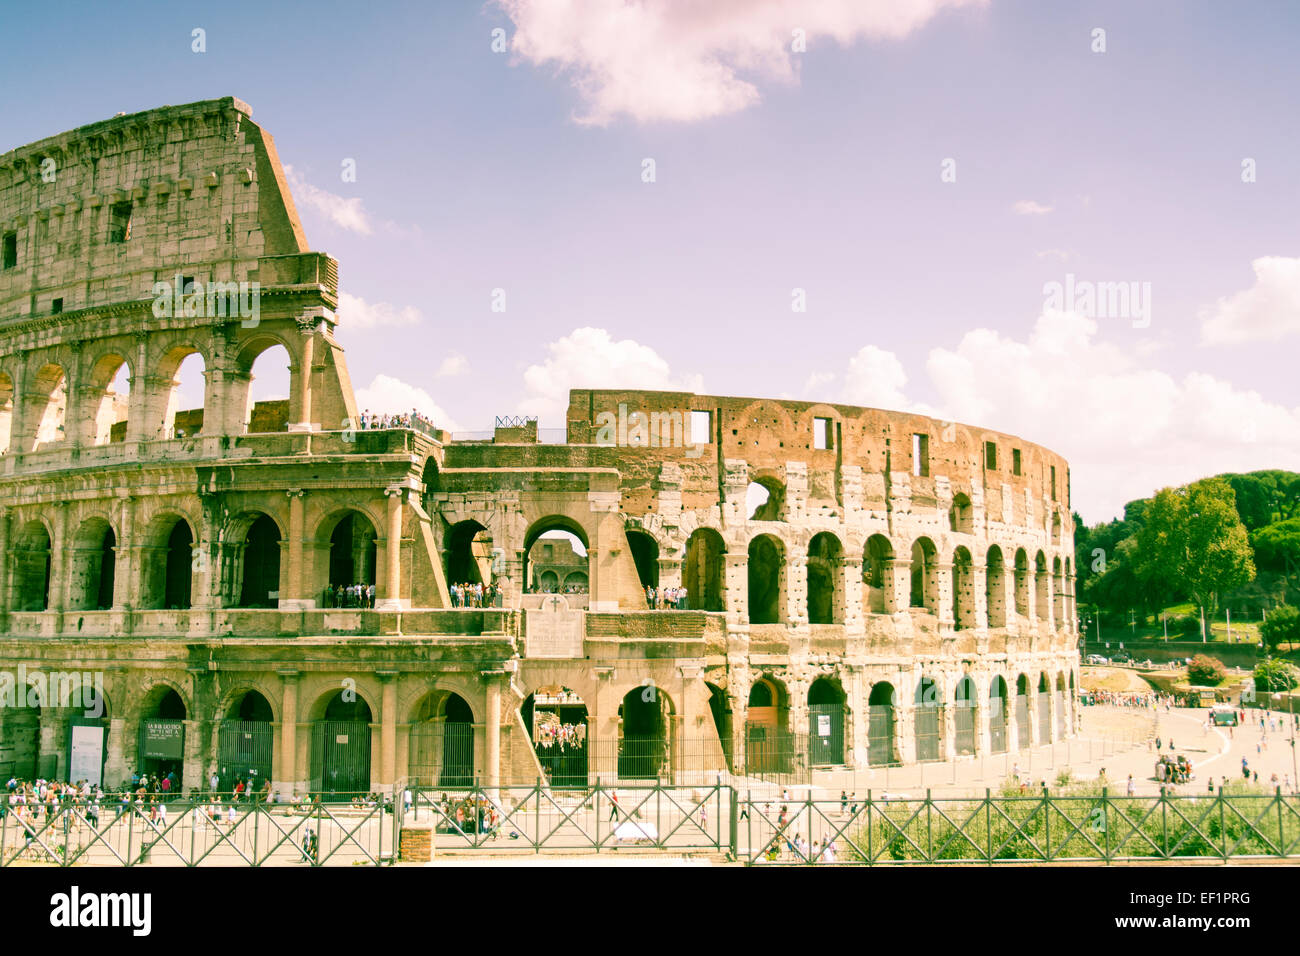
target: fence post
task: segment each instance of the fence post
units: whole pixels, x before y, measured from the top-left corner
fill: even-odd
[[[1279,785],[1275,790],[1275,799],[1277,806],[1279,827],[1278,836],[1278,853],[1279,857],[1285,858],[1286,854],[1286,842],[1284,824],[1284,805],[1281,788]]]
[[[532,838],[533,846],[535,853],[540,854],[542,838],[541,833],[541,805],[542,779],[539,775],[536,782],[534,791],[535,811],[534,816],[535,820],[534,831]],[[597,812],[597,838],[599,825],[599,816]],[[597,853],[599,851],[599,838],[596,842]],[[597,786],[599,789],[599,778],[597,778]]]
[[[729,853],[732,860],[736,860],[738,856],[738,843],[737,834],[739,806],[739,796],[737,790],[733,787],[729,787],[730,801],[730,812]]]
[[[986,864],[992,866],[992,845],[993,839],[991,823],[991,789],[986,786],[985,801],[986,831],[987,848],[986,857]]]
[[[1229,851],[1228,847],[1225,814],[1223,787],[1221,785],[1218,789],[1218,804],[1220,823],[1220,828],[1222,844],[1223,848],[1222,853],[1222,859],[1226,864]]]
[[[932,810],[931,791],[927,788],[925,797],[927,824],[927,840],[926,847],[925,862],[929,863],[933,862],[932,816]]]
[[[1109,842],[1109,807],[1108,788],[1103,786],[1102,793],[1102,825],[1104,858],[1108,864],[1111,862],[1111,852]]]

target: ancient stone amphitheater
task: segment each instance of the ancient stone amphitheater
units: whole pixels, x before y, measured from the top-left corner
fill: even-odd
[[[136,770],[179,773],[186,789],[256,771],[281,791],[381,791],[405,781],[436,786],[628,779],[787,775],[1004,752],[1074,733],[1077,662],[1068,464],[1050,451],[1005,434],[909,414],[825,404],[642,391],[572,391],[564,442],[539,442],[535,421],[505,421],[492,433],[465,439],[422,424],[362,429],[344,358],[335,260],[309,249],[271,137],[230,97],[117,117],[0,154],[0,776],[97,777],[112,787]],[[271,352],[287,357],[288,401],[251,402],[255,360]],[[177,371],[195,353],[202,359],[201,408],[183,406]],[[448,585],[497,583],[490,607],[465,607]],[[336,606],[335,587],[374,584],[374,606]],[[646,588],[685,589],[684,609],[649,608]],[[93,701],[65,693],[80,680],[98,688]]]

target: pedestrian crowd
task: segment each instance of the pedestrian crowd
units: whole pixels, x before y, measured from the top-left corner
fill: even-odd
[[[376,589],[374,584],[366,584],[358,583],[349,585],[327,585],[324,592],[324,607],[331,608],[374,608]]]
[[[474,608],[495,607],[502,590],[495,584],[484,585],[480,582],[453,584],[449,588],[452,608]]]
[[[436,431],[436,427],[432,421],[413,408],[409,413],[393,414],[372,414],[368,409],[360,415],[360,430],[376,430],[406,428],[411,428],[422,431],[431,435]]]
[[[645,590],[645,595],[648,607],[652,610],[662,609],[681,610],[688,609],[688,589],[684,587],[666,587],[662,589],[648,586]]]

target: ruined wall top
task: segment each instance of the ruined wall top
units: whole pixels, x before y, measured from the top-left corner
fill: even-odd
[[[570,443],[615,446],[621,470],[660,461],[677,461],[688,473],[707,463],[714,474],[723,473],[732,461],[744,461],[750,475],[782,473],[790,462],[805,463],[811,483],[820,474],[838,483],[845,466],[860,468],[862,473],[908,475],[913,493],[928,493],[936,480],[949,479],[954,491],[982,488],[987,499],[1001,496],[1001,489],[1022,497],[1026,492],[1069,513],[1070,481],[1068,461],[1054,452],[1010,434],[912,413],[817,402],[700,395],[687,392],[573,389],[570,393],[566,432]],[[708,415],[696,420],[696,429],[707,426],[708,442],[701,445],[692,435],[692,413]]]
[[[254,279],[259,257],[292,256],[309,250],[272,138],[252,122],[250,106],[232,97],[176,106],[168,106],[104,120],[0,154],[0,324],[150,297],[154,282],[180,275],[205,283]]]

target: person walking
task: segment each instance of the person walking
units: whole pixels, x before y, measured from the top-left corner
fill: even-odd
[[[611,803],[609,821],[617,823],[619,810],[619,800],[617,791],[611,791],[610,800]]]

